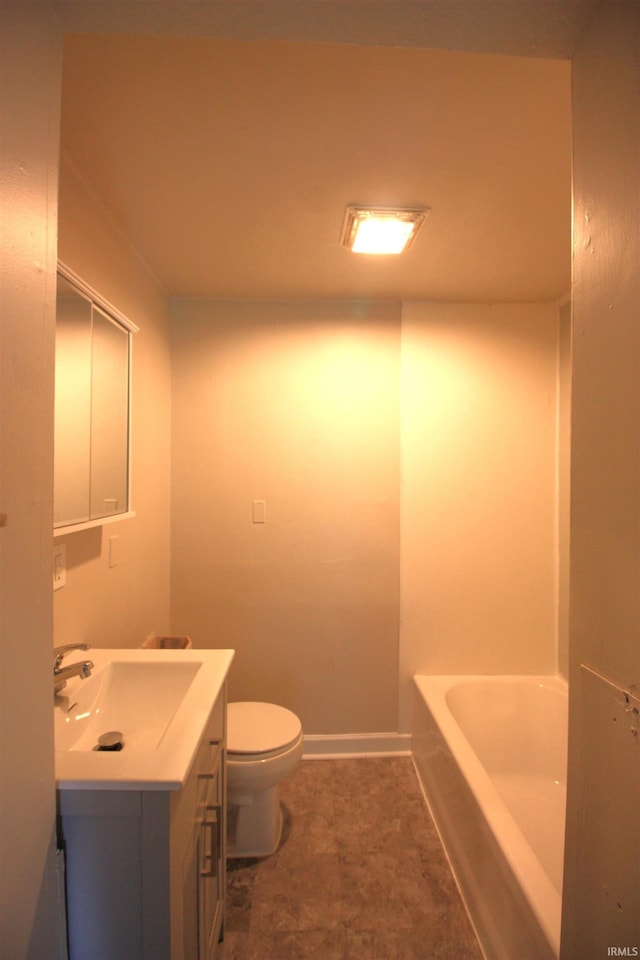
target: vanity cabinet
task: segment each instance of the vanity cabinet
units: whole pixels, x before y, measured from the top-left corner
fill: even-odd
[[[159,788],[140,790],[115,789],[59,790],[59,811],[66,858],[69,954],[71,960],[215,960],[224,920],[226,811],[225,754],[226,695],[224,687],[213,709],[185,785],[179,791]]]

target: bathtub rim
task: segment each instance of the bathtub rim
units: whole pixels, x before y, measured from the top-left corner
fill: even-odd
[[[415,686],[430,713],[449,751],[467,784],[535,918],[556,957],[559,956],[562,897],[535,854],[453,715],[446,700],[447,692],[455,685],[488,681],[509,684],[516,682],[546,686],[564,695],[568,694],[568,684],[560,674],[510,675],[439,675],[417,674],[413,677]]]

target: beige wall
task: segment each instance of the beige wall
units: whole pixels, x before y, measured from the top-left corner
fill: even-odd
[[[78,176],[70,162],[63,158],[60,171],[59,258],[141,328],[133,337],[132,466],[132,505],[136,517],[57,538],[56,543],[66,543],[67,585],[54,593],[54,643],[85,642],[98,647],[128,647],[140,645],[149,632],[166,633],[169,628],[169,469],[170,447],[170,337],[167,296]],[[110,566],[109,539],[116,537],[118,564]]]
[[[557,536],[556,557],[557,563],[558,671],[565,679],[569,680],[569,612],[570,590],[570,478],[571,410],[571,303],[566,301],[559,309],[558,367],[557,426]]]
[[[640,379],[638,365],[640,353],[640,93],[639,89],[640,5],[613,0],[605,4],[581,44],[573,63],[574,166],[574,245],[571,485],[570,719],[569,782],[562,946],[562,960],[589,960],[606,956],[609,947],[640,947],[640,767],[638,727],[640,672],[640,534],[639,511]]]
[[[181,301],[173,306],[172,630],[190,634],[196,646],[231,646],[237,651],[230,682],[230,698],[274,700],[298,712],[308,734],[397,730],[397,688],[399,484],[399,306],[380,304],[229,302]],[[266,500],[266,524],[252,523],[252,500]]]
[[[49,6],[35,2],[28,4],[3,4],[0,10],[0,207],[0,410],[0,512],[7,517],[0,528],[0,722],[2,741],[0,751],[0,956],[9,960],[57,960],[60,916],[56,909],[55,856],[55,807],[51,665],[52,602],[51,597],[51,559],[53,448],[53,376],[55,295],[57,164],[62,43]]]
[[[558,312],[554,304],[455,305],[413,303],[403,308],[402,349],[402,621],[400,649],[403,715],[401,727],[409,723],[410,679],[414,673],[548,673],[556,670],[555,451]]]
[[[196,645],[236,647],[231,697],[275,699],[299,711],[310,734],[396,731],[409,729],[410,678],[414,672],[554,672],[557,662],[557,558],[556,471],[558,308],[554,305],[460,305],[404,304],[401,325],[398,306],[380,304],[360,316],[358,307],[330,304],[285,304],[179,301],[173,308],[172,630],[191,634]],[[252,500],[266,499],[267,524],[252,524]],[[394,688],[400,670],[399,714]]]

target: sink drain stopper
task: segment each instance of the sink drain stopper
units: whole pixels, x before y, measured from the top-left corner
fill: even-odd
[[[101,751],[114,752],[122,750],[123,746],[123,733],[119,731],[110,731],[101,735],[98,739],[97,745],[94,749],[97,751]]]

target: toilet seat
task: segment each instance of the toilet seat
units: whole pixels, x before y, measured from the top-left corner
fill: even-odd
[[[299,718],[291,711],[275,704],[260,702],[232,702],[227,705],[227,753],[230,758],[240,762],[244,759],[267,758],[285,751],[301,738],[302,728]]]

